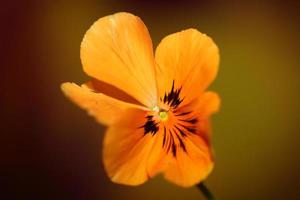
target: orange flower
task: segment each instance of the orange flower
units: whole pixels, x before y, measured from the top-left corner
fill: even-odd
[[[205,92],[205,90],[215,78],[218,70],[219,58],[218,48],[210,37],[194,29],[190,29],[169,35],[160,42],[153,56],[152,42],[147,29],[140,18],[128,13],[119,13],[101,18],[92,25],[85,35],[81,45],[81,58],[84,70],[93,80],[81,86],[72,83],[62,83],[62,90],[69,98],[95,118],[100,123],[108,126],[104,140],[103,160],[106,171],[111,180],[117,183],[129,185],[139,185],[158,174],[162,173],[166,179],[178,185],[186,187],[191,186],[205,179],[213,168],[213,161],[210,143],[210,126],[209,121],[210,115],[219,109],[220,100],[217,94],[213,92]]]

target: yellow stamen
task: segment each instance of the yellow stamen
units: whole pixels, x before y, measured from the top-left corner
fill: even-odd
[[[159,116],[162,121],[166,121],[168,118],[168,113],[165,111],[161,111],[160,113],[159,111]]]

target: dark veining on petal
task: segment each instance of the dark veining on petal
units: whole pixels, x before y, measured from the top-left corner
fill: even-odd
[[[191,134],[196,134],[197,128],[196,124],[198,123],[198,119],[194,114],[193,116],[193,111],[175,109],[183,102],[184,98],[180,97],[180,93],[182,89],[182,87],[175,89],[174,79],[172,85],[170,92],[166,92],[163,98],[159,98],[163,103],[168,105],[173,113],[176,119],[171,127],[167,127],[163,123],[163,135],[162,148],[164,148],[167,153],[171,153],[175,159],[178,153],[178,148],[181,148],[187,154],[186,142],[186,138]],[[139,128],[144,128],[144,135],[149,134],[155,135],[159,130],[161,121],[156,121],[153,119],[154,115],[147,115],[146,118],[147,119],[144,125]]]
[[[175,129],[177,129],[181,136],[186,137],[187,136],[185,132],[178,127],[179,126],[174,125]]]
[[[175,89],[174,86],[174,81],[173,79],[171,91],[169,93],[165,93],[164,97],[165,98],[161,99],[164,103],[166,103],[171,106],[171,107],[176,108],[180,105],[184,98],[181,99],[180,96],[180,94],[182,87],[178,88],[180,89]]]
[[[182,116],[187,115],[191,113],[191,111],[187,111],[189,112],[182,112],[178,114],[175,114],[175,116]],[[175,112],[174,111],[174,113],[175,113]]]
[[[182,148],[184,152],[187,152],[186,147],[186,145],[185,145],[183,140],[185,139],[180,135],[179,134],[180,129],[178,128],[177,130],[179,133],[176,132],[176,130],[172,129],[169,130],[169,134],[168,137],[169,135],[168,139],[169,137],[168,143],[166,147],[166,151],[168,154],[170,151],[175,158],[177,155],[177,149],[178,147]],[[177,137],[178,141],[179,141],[179,145],[176,145],[174,137]],[[163,148],[164,146],[164,141],[163,143]],[[175,133],[175,136],[174,135]]]
[[[180,147],[185,151],[183,152],[187,152],[186,149],[185,145],[183,141],[183,137],[182,139],[175,131],[175,133],[179,141]]]
[[[196,124],[198,121],[199,120],[195,117],[196,118],[193,118],[185,120],[187,122],[192,124]]]
[[[176,156],[177,149],[173,138],[172,149],[172,153],[175,158]]]
[[[164,125],[164,130],[163,143],[163,148],[165,146],[166,138],[166,127]]]
[[[172,153],[175,158],[176,156],[177,149],[176,146],[173,136],[173,135],[171,131],[172,130],[169,130],[170,134],[170,137],[169,150],[171,146],[172,148]]]
[[[187,153],[186,145],[185,142],[185,138],[190,134],[196,134],[196,125],[198,122],[198,118],[192,115],[193,111],[183,110],[181,111],[177,109],[176,108],[183,102],[184,98],[180,97],[180,92],[181,94],[182,87],[176,89],[175,86],[174,80],[173,80],[171,89],[170,91],[165,93],[164,97],[159,99],[163,102],[163,103],[169,105],[172,111],[174,116],[179,120],[175,122],[172,128],[168,128],[168,130],[164,125],[164,134],[163,138],[162,147],[165,148],[165,149],[167,153],[171,152],[174,157],[176,157],[178,150],[177,148],[181,148],[183,151]],[[177,144],[175,142],[176,140]],[[177,141],[178,138],[178,143]]]
[[[150,134],[155,135],[159,129],[159,124],[153,120],[153,116],[152,115],[148,115],[147,117],[146,115],[147,120],[145,124],[139,128],[144,128],[144,135],[149,134],[147,133],[152,133]]]
[[[187,127],[186,129],[190,132],[194,134],[196,134],[196,129],[192,127]]]
[[[168,144],[166,150],[167,153],[171,151],[170,150],[174,141],[173,142],[173,137],[171,131],[172,130],[169,130],[169,134],[168,137],[169,135],[168,140]]]
[[[184,119],[178,119],[181,121],[187,122],[192,124],[196,124],[198,121],[197,117],[192,117],[194,118]]]
[[[179,123],[178,124],[179,126],[183,128],[187,131],[194,134],[196,133],[196,128],[193,124],[193,126],[189,126]]]

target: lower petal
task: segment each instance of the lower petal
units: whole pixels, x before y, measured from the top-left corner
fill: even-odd
[[[181,149],[177,149],[177,153],[175,157],[169,154],[169,161],[168,166],[164,173],[164,177],[171,182],[183,187],[189,187],[194,185],[204,180],[209,174],[213,168],[213,162],[210,149],[207,145],[205,141],[203,141],[197,134],[192,136],[188,136],[189,138],[185,140],[186,150]]]
[[[160,129],[156,134],[155,137],[156,137],[152,147],[151,152],[148,157],[147,162],[147,172],[150,177],[153,177],[161,173],[166,169],[168,162],[166,158],[167,154],[163,147],[164,130],[161,126]]]
[[[105,168],[108,175],[112,181],[120,184],[131,185],[138,185],[143,183],[155,174],[149,174],[148,163],[148,158],[151,157],[151,152],[155,152],[156,148],[154,144],[158,141],[159,134],[145,134],[142,127],[146,121],[145,118],[146,112],[132,109],[128,111],[128,115],[117,124],[110,127],[107,131],[105,135],[104,142],[103,159]]]

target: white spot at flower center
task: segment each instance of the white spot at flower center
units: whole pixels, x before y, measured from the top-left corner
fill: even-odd
[[[158,113],[160,109],[159,108],[158,106],[155,106],[151,108],[151,110],[157,113]]]

